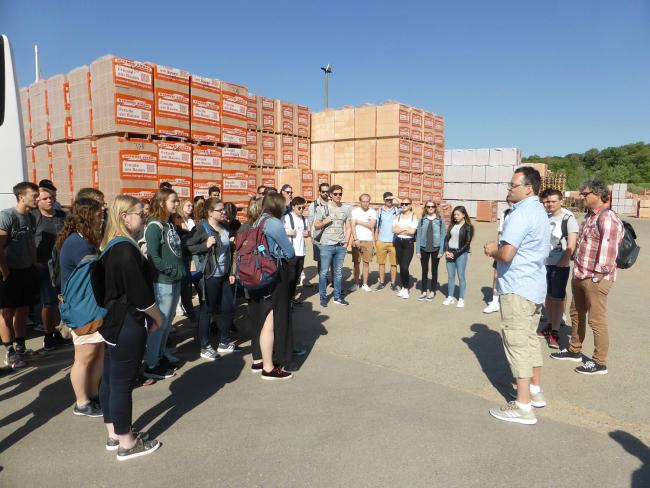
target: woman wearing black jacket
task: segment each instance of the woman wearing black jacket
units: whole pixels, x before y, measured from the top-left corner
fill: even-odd
[[[445,251],[446,263],[448,274],[448,297],[443,301],[443,305],[451,305],[457,302],[457,307],[461,308],[464,307],[464,299],[466,287],[465,273],[470,251],[470,245],[473,237],[474,231],[472,224],[464,206],[457,206],[453,210],[445,241]],[[457,273],[459,284],[459,296],[458,301],[454,298],[455,284],[455,277]]]
[[[124,460],[149,454],[161,447],[157,440],[149,440],[147,434],[132,432],[132,391],[142,359],[147,339],[147,323],[150,334],[161,327],[164,319],[156,304],[150,269],[134,238],[141,231],[144,222],[143,207],[139,200],[131,196],[119,195],[114,201],[109,211],[107,227],[100,247],[102,251],[110,247],[93,273],[93,288],[100,304],[109,311],[100,330],[106,344],[103,374],[100,389],[100,401],[108,433],[107,450],[117,450],[117,460]]]
[[[199,315],[199,337],[202,359],[214,360],[220,358],[218,353],[225,354],[242,351],[231,338],[230,333],[234,318],[235,308],[234,297],[232,287],[235,281],[232,269],[231,247],[228,229],[224,225],[226,221],[224,205],[220,199],[212,197],[205,201],[204,208],[204,218],[196,226],[186,241],[187,248],[193,254],[199,256],[199,271],[203,271],[198,286],[200,291],[201,303]],[[209,342],[210,325],[212,314],[218,309],[221,316],[218,326],[220,339],[216,352]]]

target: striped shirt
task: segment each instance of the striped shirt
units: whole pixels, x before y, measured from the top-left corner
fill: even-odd
[[[618,250],[624,234],[624,228],[622,222],[613,211],[607,211],[604,206],[597,210],[589,210],[581,226],[577,242],[574,264],[574,277],[579,280],[593,278],[596,272],[604,274],[604,279],[616,281],[616,261]],[[597,222],[600,221],[600,230]]]

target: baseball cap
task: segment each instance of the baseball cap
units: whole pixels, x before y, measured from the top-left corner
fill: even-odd
[[[383,195],[383,200],[390,199],[388,198],[392,199],[393,198],[393,194],[390,192],[385,192]]]
[[[45,188],[56,192],[57,190],[52,181],[48,179],[43,179],[38,183],[39,188]]]

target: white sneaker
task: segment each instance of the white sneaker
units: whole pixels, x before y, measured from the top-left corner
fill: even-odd
[[[408,289],[404,288],[402,288],[398,294],[399,297],[404,299],[408,299],[409,297],[409,293]]]
[[[488,306],[483,309],[483,313],[489,314],[490,313],[498,312],[500,309],[500,305],[498,299],[496,300],[492,300],[488,305]]]
[[[464,299],[459,299],[456,306],[458,307],[456,308],[464,308],[465,304],[464,306]]]
[[[367,284],[363,284],[365,285],[362,285],[361,290],[363,290],[365,292],[372,292],[372,290]]]
[[[447,305],[446,306],[456,303],[456,299],[454,297],[450,296],[443,301],[443,305]]]

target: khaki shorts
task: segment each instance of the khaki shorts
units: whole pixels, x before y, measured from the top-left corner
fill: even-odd
[[[352,247],[352,258],[354,263],[360,262],[360,258],[364,263],[370,263],[372,259],[374,249],[374,245],[373,241],[360,241],[360,247]]]
[[[541,309],[541,304],[536,304],[516,294],[505,294],[499,296],[502,325],[502,335],[506,357],[510,365],[512,373],[515,378],[532,378],[533,368],[542,366],[542,357],[540,341],[536,333],[539,321]]]
[[[396,250],[393,244],[380,241],[376,241],[376,251],[377,261],[379,265],[385,265],[387,255],[390,259],[390,266],[397,266]]]
[[[103,338],[99,332],[95,332],[91,334],[83,335],[79,336],[73,331],[71,331],[72,335],[73,343],[75,345],[92,344],[103,343]]]

